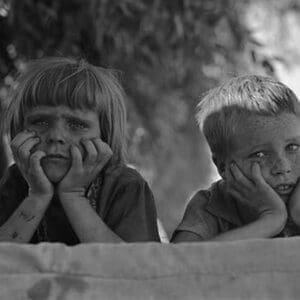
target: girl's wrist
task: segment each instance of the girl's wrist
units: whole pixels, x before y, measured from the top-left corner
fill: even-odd
[[[27,201],[29,201],[34,208],[39,210],[42,209],[42,210],[49,205],[51,201],[53,196],[49,195],[41,195],[29,194],[27,197]]]
[[[40,201],[50,201],[53,197],[53,193],[38,193],[29,191],[28,196],[29,198],[34,199]]]
[[[79,190],[81,191],[64,192],[58,193],[58,196],[61,201],[67,201],[71,200],[72,201],[80,199],[86,199],[85,194],[85,190]]]

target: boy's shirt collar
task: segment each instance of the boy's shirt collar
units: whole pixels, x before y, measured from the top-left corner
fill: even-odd
[[[239,226],[243,225],[255,220],[257,217],[254,211],[250,207],[245,205],[241,202],[238,202],[231,196],[226,192],[226,188],[224,180],[219,180],[213,184],[209,190],[210,194],[210,199],[207,204],[206,208],[209,212],[217,217],[224,219],[232,224]]]

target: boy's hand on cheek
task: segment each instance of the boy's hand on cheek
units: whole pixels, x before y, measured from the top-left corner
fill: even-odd
[[[300,180],[299,178],[296,186],[291,196],[290,197],[288,204],[288,207],[289,213],[293,221],[299,226],[300,226]]]
[[[103,168],[107,163],[112,156],[112,151],[109,146],[105,143],[99,138],[93,138],[95,139],[82,140],[82,144],[85,150],[86,154],[84,158],[78,146],[71,146],[70,153],[71,151],[72,162],[71,166],[68,172],[59,184],[58,183],[57,192],[61,199],[63,197],[69,197],[73,198],[75,196],[84,197],[86,190],[89,185]]]
[[[261,173],[260,166],[258,163],[253,163],[251,171],[251,177],[246,177],[239,168],[236,163],[230,163],[230,168],[226,174],[226,180],[228,183],[228,192],[237,199],[242,202],[249,206],[254,208],[258,214],[258,218],[264,217],[266,215],[273,214],[277,216],[281,216],[282,220],[286,220],[287,212],[284,203],[280,197],[264,179]]]
[[[54,190],[52,183],[48,179],[42,168],[41,164],[41,160],[45,155],[44,151],[39,151],[32,152],[33,148],[40,142],[39,136],[38,138],[35,133],[25,130],[17,135],[11,142],[11,147],[14,159],[21,172],[23,176],[27,182],[29,187],[29,196],[50,199],[52,198]]]

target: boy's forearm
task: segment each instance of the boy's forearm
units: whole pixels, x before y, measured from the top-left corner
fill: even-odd
[[[44,199],[40,198],[27,197],[23,201],[15,211],[9,218],[0,228],[0,242],[7,241],[7,242],[26,243],[30,241],[40,222],[45,213],[46,210],[50,203],[51,198]]]
[[[285,225],[286,221],[286,216],[280,214],[276,215],[272,214],[268,214],[260,218],[255,221],[241,227],[220,234],[208,240],[211,241],[230,241],[247,239],[264,238],[271,238],[275,236],[280,233],[283,229]]]
[[[71,224],[73,229],[76,233],[79,239],[83,243],[118,243],[123,242],[121,238],[117,235],[107,226],[96,212],[91,206],[87,198],[83,197],[69,197],[60,197],[61,202],[67,216]]]

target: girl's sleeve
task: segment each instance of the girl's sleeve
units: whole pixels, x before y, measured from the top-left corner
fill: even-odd
[[[25,197],[27,187],[25,182],[20,173],[15,165],[9,167],[6,172],[1,179],[0,186],[0,226],[2,226],[12,214],[16,209]]]
[[[160,241],[157,226],[157,216],[154,198],[152,193],[146,181],[140,177],[136,177],[136,178],[119,187],[114,195],[113,203],[105,220],[109,227],[122,239],[126,242],[135,242]]]

